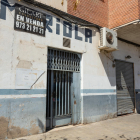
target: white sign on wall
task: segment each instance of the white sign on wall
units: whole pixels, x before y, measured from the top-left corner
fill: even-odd
[[[18,89],[31,89],[31,88],[35,83],[44,73],[45,72],[41,70],[37,71],[39,70],[35,70],[27,69],[17,68],[16,71],[16,83],[15,88]]]

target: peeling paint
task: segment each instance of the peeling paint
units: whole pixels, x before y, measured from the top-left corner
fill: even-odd
[[[8,121],[8,119],[2,116],[1,118],[0,116],[0,140],[3,139],[5,139],[7,135]]]
[[[45,86],[43,80],[42,81],[34,85],[36,86],[33,87],[38,88],[44,88]]]
[[[30,69],[32,67],[32,63],[30,61],[20,60],[17,66],[17,68],[23,68]]]
[[[20,60],[19,56],[18,55],[17,60]]]
[[[35,121],[31,121],[30,126],[31,124],[31,126],[30,130],[23,128],[17,127],[19,126],[15,126],[11,123],[13,122],[7,118],[2,116],[1,118],[0,116],[0,140],[3,140],[7,138],[10,139],[19,138],[17,137],[22,137],[30,135],[37,134],[39,133],[39,126],[35,126],[37,125],[33,122]]]
[[[32,126],[30,130],[29,131],[30,134],[35,135],[33,134],[38,134],[39,132],[39,128],[40,127],[36,126],[36,124],[32,124]]]
[[[6,136],[10,139],[21,137],[26,136],[28,135],[28,131],[26,129],[14,126],[10,126],[12,127],[8,128],[8,136]]]
[[[47,46],[40,44],[36,44],[37,49],[38,48],[43,49]]]
[[[99,117],[100,118],[96,120],[99,121],[110,119],[115,118],[117,117],[117,113],[108,113],[110,114],[101,115],[103,116]]]
[[[110,114],[106,114],[99,116],[93,116],[85,118],[84,117],[83,124],[87,124],[95,122],[97,122],[109,119],[116,118],[117,117],[117,113],[108,113]]]
[[[20,104],[19,107],[23,107],[24,105],[25,104]]]

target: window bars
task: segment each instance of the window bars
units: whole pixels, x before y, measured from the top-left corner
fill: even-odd
[[[48,70],[54,70],[67,71],[76,72],[80,72],[80,54],[75,53],[71,52],[64,51],[55,49],[50,49],[49,47],[48,52],[48,59],[47,64]]]

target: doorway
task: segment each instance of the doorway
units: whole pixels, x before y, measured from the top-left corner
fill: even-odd
[[[80,63],[81,55],[79,54],[74,53],[55,49],[48,48],[48,61],[47,80],[47,94],[46,103],[47,101],[46,108],[47,128],[52,128],[54,127],[66,125],[73,124],[79,120],[80,120],[80,117],[78,118],[80,111],[76,112],[77,109],[80,110],[80,99],[79,101],[80,95]],[[75,102],[77,103],[75,109]]]
[[[124,61],[116,60],[116,77],[117,93],[117,114],[120,115],[131,113],[133,113],[135,109],[135,103],[134,86],[134,72],[133,63],[128,62]]]

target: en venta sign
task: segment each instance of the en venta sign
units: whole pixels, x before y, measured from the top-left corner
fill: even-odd
[[[44,36],[45,36],[46,20],[46,15],[42,13],[32,9],[26,7],[22,5],[20,5],[16,3],[15,8],[15,18],[14,29],[17,30],[23,31],[39,35]]]

